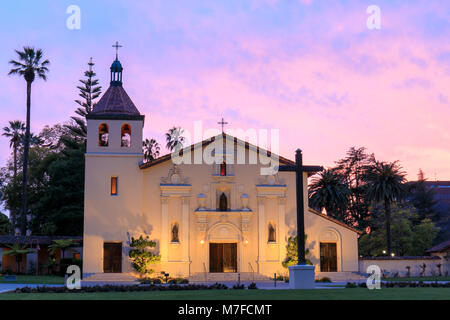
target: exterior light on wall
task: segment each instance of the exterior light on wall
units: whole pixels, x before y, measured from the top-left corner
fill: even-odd
[[[245,239],[245,244],[248,244],[249,243],[248,239]]]
[[[382,253],[385,254],[386,254],[386,250],[383,250]]]
[[[391,253],[391,256],[394,257],[395,255],[395,253]]]
[[[204,240],[202,240],[204,239],[200,240],[200,244],[204,245],[202,244],[204,244]]]

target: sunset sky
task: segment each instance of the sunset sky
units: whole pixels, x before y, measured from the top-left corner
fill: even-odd
[[[115,54],[112,44],[117,40],[123,45],[118,54],[123,66],[124,87],[140,111],[146,115],[144,137],[155,138],[164,146],[164,133],[174,125],[192,130],[194,121],[203,120],[203,128],[219,128],[218,122],[222,116],[230,123],[227,128],[280,129],[280,154],[292,159],[296,148],[303,149],[306,164],[332,166],[352,146],[364,146],[380,160],[389,161],[399,160],[410,180],[415,180],[420,167],[429,180],[450,180],[450,2],[434,0],[414,1],[377,0],[363,1],[274,0],[232,1],[33,1],[15,0],[2,4],[0,66],[0,127],[7,126],[8,120],[25,119],[26,105],[26,84],[22,78],[6,76],[10,68],[8,61],[16,57],[14,51],[28,45],[43,49],[51,64],[47,83],[39,79],[32,86],[32,131],[38,133],[45,125],[67,122],[77,106],[74,101],[78,96],[77,86],[91,56],[104,93],[109,85],[109,69]],[[81,30],[70,30],[66,27],[67,7],[74,4],[81,8]],[[365,24],[369,15],[365,10],[373,3],[381,8],[381,30],[369,30]],[[4,165],[10,153],[8,139],[0,136],[0,166]]]

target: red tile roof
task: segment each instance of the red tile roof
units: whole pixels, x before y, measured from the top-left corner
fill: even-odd
[[[97,103],[95,104],[91,113],[93,115],[105,115],[109,114],[122,115],[140,115],[138,110],[122,86],[110,86]]]

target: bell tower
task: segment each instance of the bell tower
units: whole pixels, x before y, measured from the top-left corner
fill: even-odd
[[[104,265],[105,248],[109,248],[111,243],[118,247],[124,248],[127,243],[127,230],[140,227],[142,220],[142,173],[138,165],[143,160],[142,145],[142,132],[144,124],[144,116],[139,111],[124,89],[122,79],[123,68],[118,58],[117,50],[120,46],[116,42],[116,57],[110,68],[111,72],[110,86],[86,117],[87,121],[87,142],[85,160],[85,197],[84,220],[84,261],[83,272],[87,274],[109,272],[110,268]],[[121,272],[130,272],[131,268],[125,254],[121,254],[122,266]]]

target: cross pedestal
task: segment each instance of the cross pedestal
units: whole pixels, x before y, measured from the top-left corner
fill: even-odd
[[[294,265],[289,267],[289,287],[292,289],[315,289],[315,267],[312,265]]]

